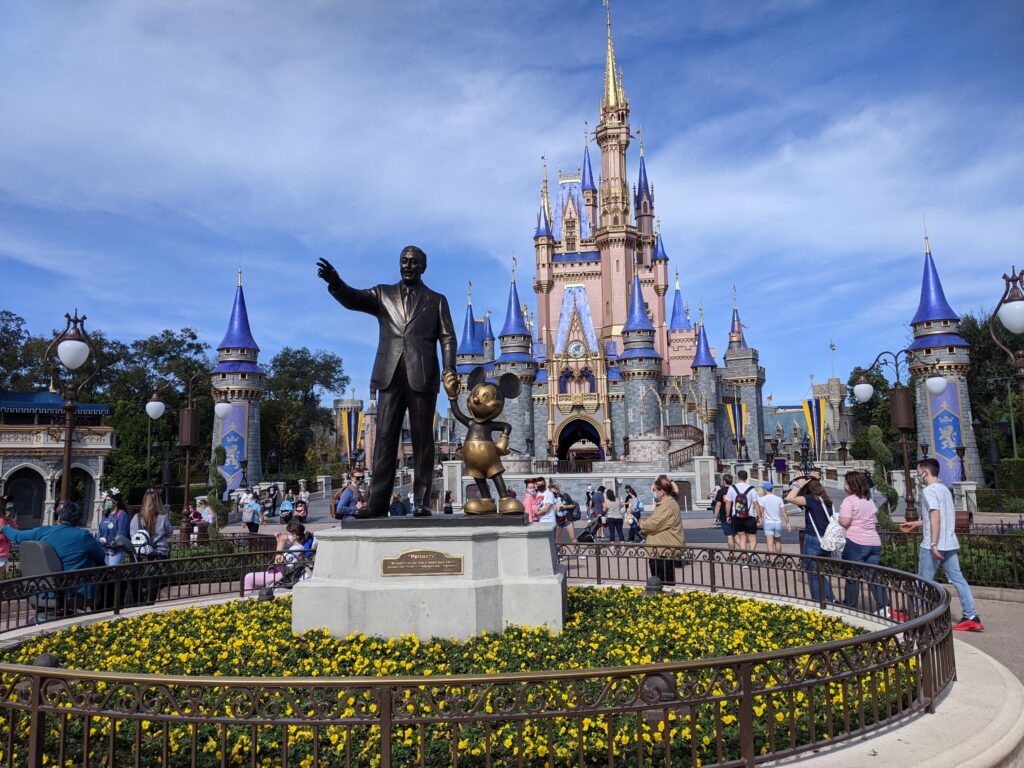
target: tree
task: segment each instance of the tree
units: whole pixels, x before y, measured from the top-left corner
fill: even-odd
[[[262,445],[267,453],[276,447],[283,466],[298,469],[307,465],[307,453],[312,449],[317,431],[334,431],[330,409],[321,406],[321,398],[330,395],[342,395],[349,383],[349,377],[344,374],[343,363],[339,356],[322,350],[310,351],[307,347],[297,348],[285,347],[271,359],[267,373],[268,393],[261,410],[261,427]]]
[[[891,446],[900,439],[899,432],[891,427],[890,419],[891,415],[888,393],[891,384],[878,369],[865,369],[855,366],[848,380],[848,402],[858,428],[854,431],[849,444],[850,455],[855,459],[873,459],[867,428],[875,425],[879,431],[879,439]],[[862,375],[874,388],[873,396],[865,403],[858,402],[853,394],[853,388],[859,381]]]

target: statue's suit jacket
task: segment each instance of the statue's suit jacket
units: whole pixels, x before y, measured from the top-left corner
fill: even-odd
[[[346,308],[371,314],[377,317],[379,322],[379,342],[371,377],[371,388],[384,391],[391,383],[398,363],[403,357],[408,387],[414,391],[437,395],[440,381],[436,345],[440,341],[444,367],[454,369],[457,343],[449,308],[445,296],[430,289],[421,282],[416,288],[416,301],[407,317],[401,290],[402,284],[380,285],[367,289],[355,289],[342,281],[329,292]]]

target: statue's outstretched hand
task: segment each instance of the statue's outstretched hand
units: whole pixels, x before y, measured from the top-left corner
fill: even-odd
[[[322,257],[318,262],[318,277],[326,282],[331,289],[337,286],[342,282],[337,271],[331,263]]]
[[[443,383],[445,391],[449,398],[454,400],[458,396],[460,388],[459,382],[456,372],[450,369],[446,369],[443,374]]]

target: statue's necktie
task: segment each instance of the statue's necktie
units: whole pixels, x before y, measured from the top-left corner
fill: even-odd
[[[403,290],[405,312],[408,319],[411,316],[415,298],[415,294],[412,288],[407,288]]]

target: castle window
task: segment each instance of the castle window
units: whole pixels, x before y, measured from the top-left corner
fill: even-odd
[[[614,216],[613,217],[613,226],[618,226],[620,222],[619,217],[620,216],[616,215]]]
[[[616,258],[615,265],[616,272],[617,274],[620,270],[620,260]]]
[[[955,351],[954,347],[948,347],[947,349],[947,353],[949,354],[953,354],[956,352]]]
[[[924,324],[926,328],[931,328],[933,325],[934,324],[930,321],[928,321]]]
[[[241,379],[247,379],[247,374],[245,373],[243,373],[239,375]]]

